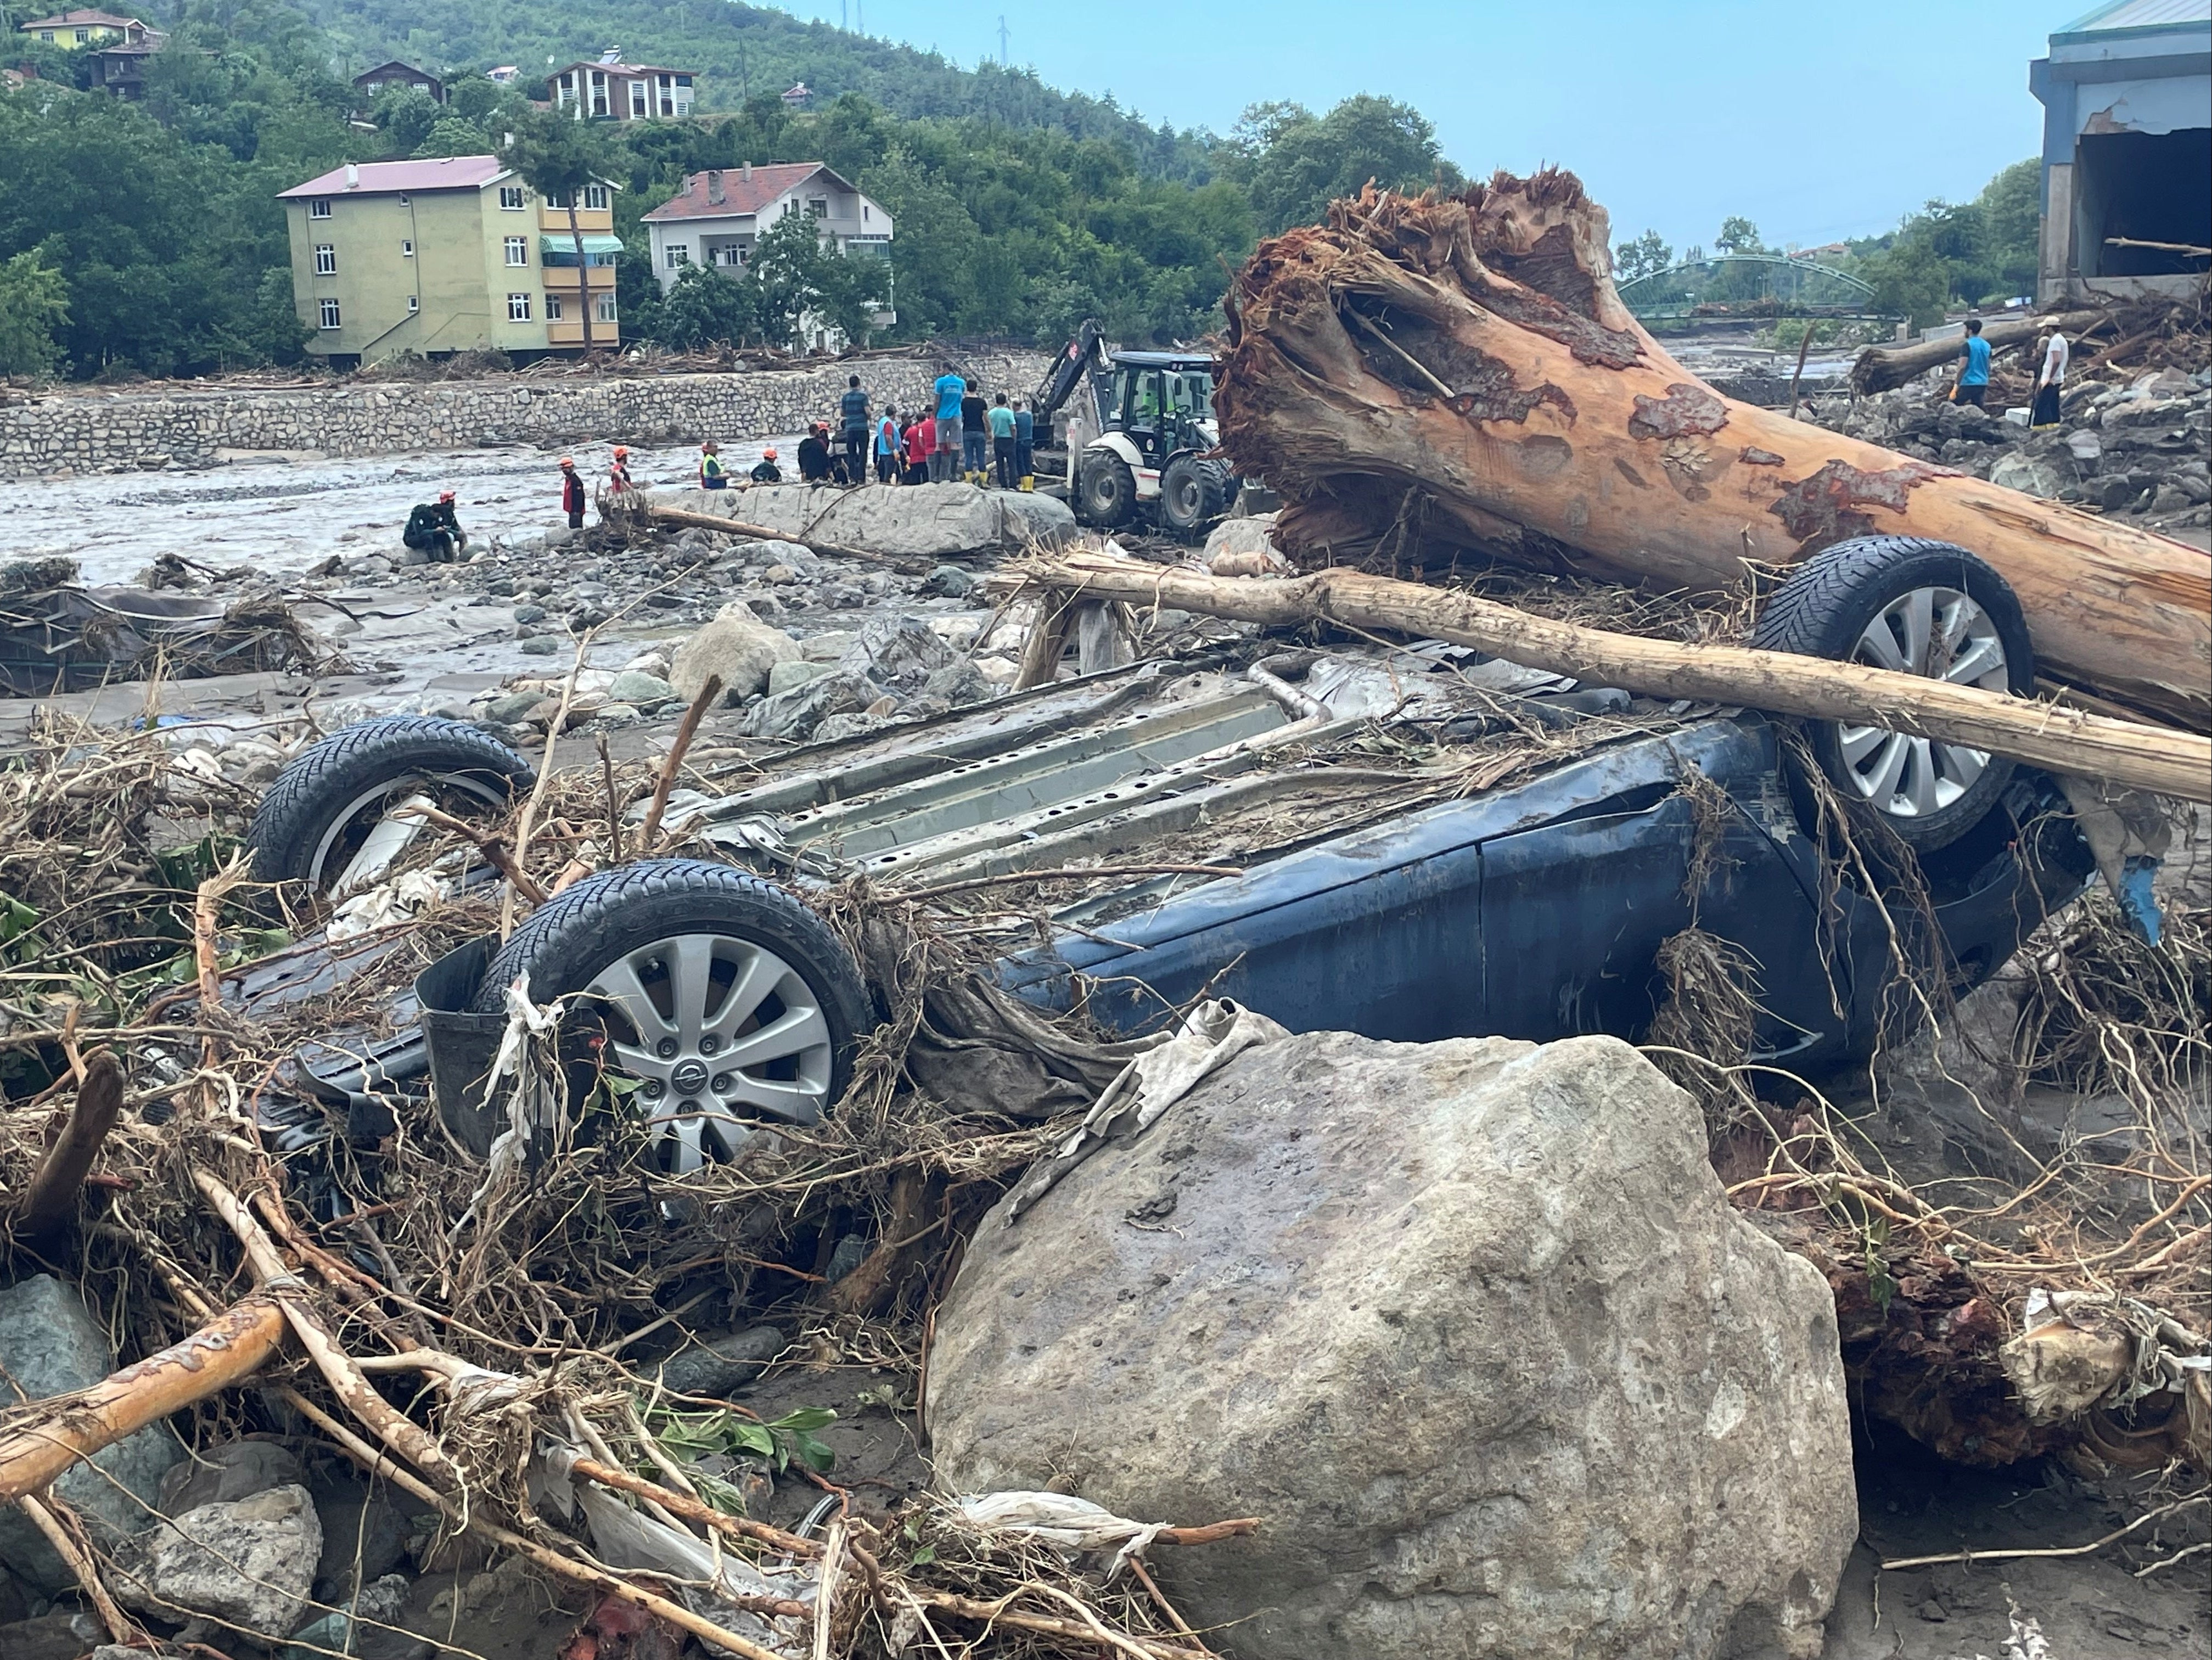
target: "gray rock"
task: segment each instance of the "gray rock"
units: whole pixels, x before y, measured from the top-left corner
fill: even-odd
[[[316,1510],[305,1487],[289,1485],[271,1488],[235,1503],[205,1505],[123,1541],[115,1548],[117,1599],[137,1609],[173,1619],[195,1613],[262,1633],[290,1634],[310,1594],[323,1538]]]
[[[977,579],[974,574],[957,565],[941,564],[933,569],[921,585],[919,591],[924,593],[957,599],[966,597],[977,585]]]
[[[836,672],[834,664],[797,660],[776,663],[769,671],[766,690],[772,696],[806,684]]]
[[[75,1631],[72,1621],[76,1617],[66,1612],[52,1613],[33,1619],[0,1624],[0,1655],[9,1660],[81,1660],[90,1646]],[[134,1655],[133,1660],[147,1660],[142,1653]]]
[[[504,694],[495,698],[485,708],[483,719],[503,725],[511,725],[520,721],[544,699],[544,693],[533,691]]]
[[[611,701],[641,706],[650,706],[673,700],[677,695],[673,684],[660,677],[639,670],[626,670],[617,673],[607,689],[607,696]]]
[[[971,660],[959,658],[931,673],[921,686],[921,697],[942,700],[950,708],[962,708],[988,700],[994,692],[992,684]]]
[[[743,600],[725,604],[713,619],[689,636],[674,653],[667,678],[674,695],[688,704],[696,700],[709,678],[719,678],[723,682],[725,704],[732,704],[763,690],[772,666],[799,656],[799,646],[789,635],[767,623]]]
[[[2171,480],[2161,483],[2157,488],[2152,504],[2152,510],[2160,513],[2176,513],[2183,511],[2193,504],[2193,497],[2175,482]]]
[[[297,1458],[281,1444],[260,1440],[245,1440],[219,1444],[172,1467],[161,1481],[158,1510],[169,1518],[210,1504],[234,1502],[278,1486],[304,1485],[307,1475]]]
[[[955,654],[946,642],[920,618],[910,617],[884,617],[867,623],[838,662],[839,668],[848,673],[863,675],[881,687],[903,692],[918,691],[933,673],[955,660]]]
[[[755,487],[744,491],[656,490],[654,500],[688,509],[734,516],[783,532],[893,556],[939,559],[970,552],[1013,553],[1036,543],[1054,547],[1073,538],[1077,529],[1071,509],[1054,498],[1036,494],[988,490],[967,483],[942,483],[908,488],[863,488],[835,494],[799,484]]]
[[[762,1324],[706,1337],[663,1362],[659,1376],[667,1389],[681,1393],[720,1397],[757,1377],[769,1362],[787,1346],[786,1335],[775,1326]]]
[[[842,713],[826,717],[812,733],[812,741],[825,744],[873,733],[888,722],[885,714],[870,713],[865,710]]]
[[[515,606],[513,612],[513,619],[519,625],[526,625],[542,621],[547,614],[546,610],[543,605],[534,603],[528,603]]]
[[[556,651],[559,643],[554,635],[538,635],[519,641],[517,649],[524,654],[550,656]]]
[[[14,1387],[33,1401],[90,1388],[115,1370],[113,1352],[75,1289],[50,1275],[38,1274],[0,1292],[0,1367]],[[53,1491],[84,1517],[103,1546],[136,1532],[159,1495],[162,1477],[180,1456],[175,1438],[158,1424],[137,1432],[56,1479]],[[21,1511],[12,1505],[0,1505],[0,1565],[50,1596],[75,1584],[75,1577]]]
[[[424,1660],[437,1645],[398,1627],[408,1601],[410,1584],[403,1575],[391,1574],[370,1582],[344,1611],[328,1612],[291,1634],[298,1640],[277,1650],[277,1660],[326,1660],[330,1653],[350,1654],[356,1660]]]
[[[2054,499],[2069,482],[2053,464],[2026,454],[2015,453],[2005,456],[1990,471],[1990,482],[2046,499]]]
[[[2103,443],[2094,429],[2083,429],[2067,435],[2064,441],[2066,447],[2077,464],[2086,469],[2093,466],[2100,459],[2103,453]]]
[[[864,709],[881,695],[881,689],[861,675],[835,671],[807,683],[766,697],[747,712],[738,728],[743,735],[800,740],[810,739],[825,719]]]
[[[978,1230],[936,1325],[927,1415],[939,1475],[956,1493],[1054,1487],[1134,1518],[1261,1514],[1266,1526],[1233,1549],[1179,1553],[1154,1563],[1170,1597],[1195,1626],[1236,1620],[1238,1651],[1279,1660],[1425,1660],[1443,1654],[1713,1660],[1726,1653],[1814,1657],[1857,1523],[1846,1395],[1832,1298],[1820,1275],[1732,1211],[1713,1172],[1698,1107],[1626,1043],[1597,1037],[1540,1045],[1491,1037],[1408,1045],[1312,1032],[1248,1050],[1133,1139],[1097,1152],[1009,1228],[1003,1203]]]
[[[361,1580],[370,1583],[394,1571],[404,1560],[410,1527],[406,1517],[384,1496],[367,1493],[356,1481],[319,1494],[315,1503],[324,1541],[315,1572],[316,1596],[325,1602],[342,1602],[355,1581],[357,1554]]]

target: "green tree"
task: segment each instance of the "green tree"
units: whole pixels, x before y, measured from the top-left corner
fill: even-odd
[[[690,350],[724,344],[740,344],[761,331],[760,288],[750,276],[732,277],[709,268],[692,265],[683,269],[660,303],[653,326],[654,337],[674,349]]]
[[[371,103],[371,116],[382,133],[386,154],[396,158],[418,155],[444,112],[425,91],[417,87],[387,83],[378,89]]]
[[[0,374],[43,377],[52,374],[61,362],[61,352],[54,334],[68,322],[68,289],[61,272],[45,264],[39,250],[18,253],[0,264]]]
[[[1724,219],[1715,240],[1715,249],[1724,252],[1741,253],[1759,253],[1773,252],[1762,243],[1756,225],[1747,218],[1738,216],[1732,216]]]
[[[1655,229],[1647,229],[1641,236],[1619,245],[1615,251],[1614,274],[1617,283],[1628,283],[1666,269],[1673,263],[1673,251]]]
[[[506,159],[532,189],[548,202],[565,204],[577,268],[578,301],[585,354],[592,350],[592,320],[586,257],[578,211],[586,187],[611,171],[608,148],[600,129],[553,108],[520,117]]]
[[[1442,155],[1431,124],[1412,106],[1394,100],[1363,94],[1343,100],[1321,118],[1296,104],[1275,103],[1251,106],[1238,124],[1224,161],[1224,170],[1244,185],[1262,225],[1271,232],[1319,220],[1333,199],[1356,194],[1370,179],[1382,187],[1419,191],[1437,181],[1456,185],[1462,176]]]
[[[441,115],[411,154],[421,159],[487,154],[492,150],[492,141],[481,127],[457,115]]]

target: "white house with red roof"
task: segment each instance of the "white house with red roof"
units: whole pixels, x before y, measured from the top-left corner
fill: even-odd
[[[650,235],[653,265],[665,291],[690,265],[742,270],[761,234],[785,216],[803,214],[816,221],[821,241],[850,256],[888,259],[895,229],[892,215],[825,164],[810,161],[704,171],[687,176],[681,192],[642,216]],[[895,319],[886,313],[878,326],[888,326]]]

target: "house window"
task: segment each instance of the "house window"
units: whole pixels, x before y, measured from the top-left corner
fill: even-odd
[[[412,240],[403,239],[401,250],[403,258],[412,258],[415,255],[415,248]]]
[[[46,43],[52,44],[55,42],[55,33],[52,29],[40,30],[40,40]]]
[[[507,298],[508,319],[512,322],[526,322],[531,319],[531,296],[526,293],[511,293]]]
[[[83,44],[88,41],[91,33],[88,28],[79,27],[75,30],[75,41],[78,44]]]
[[[596,319],[600,322],[611,323],[617,321],[617,297],[611,294],[604,294],[597,296],[594,307]]]
[[[419,296],[411,294],[408,296],[407,309],[410,314],[416,313],[419,310]]]
[[[678,88],[688,89],[693,86],[693,78],[688,75],[679,75],[675,77],[675,83]]]
[[[827,218],[829,212],[829,204],[826,198],[811,198],[807,200],[806,210],[810,216],[819,218]]]
[[[861,208],[861,217],[864,223],[869,221],[871,215],[870,207],[864,203]]]
[[[631,82],[629,87],[629,107],[631,116],[635,119],[643,119],[648,112],[648,97],[647,85],[641,80]]]
[[[610,205],[609,188],[604,184],[590,184],[586,186],[584,195],[584,206],[588,210],[605,210]]]
[[[667,266],[673,269],[687,265],[690,262],[690,252],[687,246],[670,246],[665,251]]]
[[[310,199],[308,205],[308,216],[312,219],[327,220],[332,216],[331,202],[326,198]]]
[[[314,265],[316,274],[319,276],[331,276],[335,274],[336,266],[334,245],[316,245],[314,251]]]
[[[520,236],[507,236],[504,242],[506,265],[510,267],[523,267],[528,265],[528,245],[526,238]]]
[[[500,188],[499,196],[500,208],[504,210],[521,210],[525,205],[525,192],[523,187],[519,185],[504,185]]]
[[[341,327],[341,313],[338,301],[333,298],[324,298],[319,302],[319,327],[325,331],[337,330]]]
[[[544,297],[545,319],[550,323],[562,321],[563,317],[562,299],[559,295],[548,293]]]

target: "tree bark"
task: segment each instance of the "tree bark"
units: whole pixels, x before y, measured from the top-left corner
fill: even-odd
[[[1929,369],[1952,364],[1959,359],[1962,342],[1956,337],[1892,347],[1869,346],[1854,362],[1849,377],[1854,392],[1873,393],[1899,387]],[[2002,319],[1985,324],[1982,337],[1994,350],[2033,340],[2045,327],[2055,326],[2073,340],[2099,322],[2109,322],[2110,313],[2095,311],[2081,311],[2057,315]]]
[[[578,196],[583,186],[579,186],[568,192],[568,220],[578,268],[578,283],[582,354],[587,357],[593,349],[588,273],[577,209]]]
[[[1607,219],[1571,175],[1550,171],[1419,200],[1371,191],[1332,206],[1330,225],[1296,229],[1259,247],[1232,292],[1231,346],[1214,399],[1224,448],[1246,475],[1261,476],[1285,498],[1276,540],[1304,566],[1436,564],[1468,551],[1534,566],[1648,579],[1703,592],[1740,585],[1746,559],[1786,565],[1842,538],[1877,532],[1929,538],[1967,547],[1993,564],[2020,595],[2045,672],[2130,706],[2201,726],[2212,711],[2212,556],[2172,539],[2124,527],[1718,396],[1676,364],[1621,306],[1608,276]]]
[[[1735,647],[1682,645],[1546,619],[1462,592],[1339,569],[1285,581],[1223,578],[1102,555],[1076,554],[1043,559],[991,581],[994,589],[1028,581],[1047,587],[1047,611],[1066,593],[1275,625],[1328,620],[1358,629],[1390,630],[1468,645],[1527,666],[1649,696],[1739,704],[1783,714],[1853,721],[2008,755],[2036,765],[2198,801],[2212,800],[2212,738],[1859,665]]]
[[[40,1491],[73,1464],[149,1424],[249,1377],[274,1354],[285,1329],[285,1318],[274,1299],[256,1295],[234,1304],[186,1339],[117,1371],[88,1390],[53,1400],[47,1412],[0,1435],[0,1503]]]
[[[124,1076],[119,1064],[111,1051],[102,1050],[85,1061],[83,1080],[58,1137],[49,1148],[25,1191],[17,1214],[17,1229],[26,1238],[36,1240],[59,1231],[75,1213],[78,1194],[105,1140],[118,1121],[124,1101]]]

